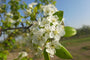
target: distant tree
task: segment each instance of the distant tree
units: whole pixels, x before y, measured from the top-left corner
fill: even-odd
[[[77,33],[76,36],[78,36],[82,35],[80,36],[85,35],[90,35],[90,26],[85,25],[83,26],[82,27],[77,29]]]

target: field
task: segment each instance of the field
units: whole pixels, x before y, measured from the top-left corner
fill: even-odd
[[[51,60],[90,60],[90,37],[89,36],[87,37],[77,38],[73,38],[69,40],[70,39],[66,40],[62,40],[60,41],[62,45],[63,45],[69,50],[73,57],[73,59],[59,59],[59,58],[55,56],[54,58],[51,58]],[[17,52],[13,52],[8,55],[8,60],[13,60],[14,57],[17,56]],[[39,59],[36,60],[43,60],[43,58]]]
[[[73,56],[73,59],[71,60],[90,60],[90,37],[85,37],[83,38],[78,38],[64,41],[62,41],[62,44],[70,51]]]

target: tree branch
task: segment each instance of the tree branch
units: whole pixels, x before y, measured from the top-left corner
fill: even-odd
[[[28,29],[34,24],[29,25],[31,26],[26,27],[22,27],[12,28],[2,29],[0,30],[1,32],[4,31],[10,30],[21,29]]]

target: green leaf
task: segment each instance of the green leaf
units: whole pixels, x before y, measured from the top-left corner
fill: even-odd
[[[14,17],[13,15],[13,19],[17,20],[18,18],[19,20],[19,16],[15,15]]]
[[[45,48],[43,53],[44,55],[44,59],[46,60],[50,60],[50,56],[49,55],[46,51],[46,50]]]
[[[33,60],[31,57],[29,60]]]
[[[65,37],[69,37],[73,36],[77,33],[75,29],[71,27],[67,26],[65,28],[64,26],[65,32],[64,38]]]
[[[52,15],[57,15],[59,17],[59,21],[61,21],[63,17],[63,11],[58,11],[56,12]]]
[[[61,44],[60,47],[56,48],[56,52],[55,55],[59,57],[59,58],[68,59],[72,59],[72,55],[68,52],[66,48],[64,48]]]
[[[34,13],[37,13],[37,7],[34,8]]]
[[[42,4],[38,4],[37,7],[37,9],[40,9],[41,5]]]
[[[26,57],[24,57],[19,60],[28,60],[28,58]]]
[[[26,3],[24,1],[23,3],[26,9],[28,7]]]
[[[20,5],[22,10],[23,8],[24,10],[24,5],[23,4]]]
[[[56,3],[56,1],[51,1],[53,2],[51,3],[55,5]]]

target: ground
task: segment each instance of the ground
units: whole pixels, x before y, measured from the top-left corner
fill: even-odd
[[[75,38],[69,40],[65,40],[61,41],[62,45],[64,45],[71,54],[72,54],[73,58],[74,59],[61,59],[55,56],[54,58],[51,58],[51,60],[90,60],[90,37],[83,37],[85,38],[81,37],[83,38],[77,38],[73,39]],[[8,59],[6,60],[13,60],[13,58],[17,57],[18,53],[19,52],[12,52],[8,55]],[[45,60],[42,58],[38,59],[35,60]]]

